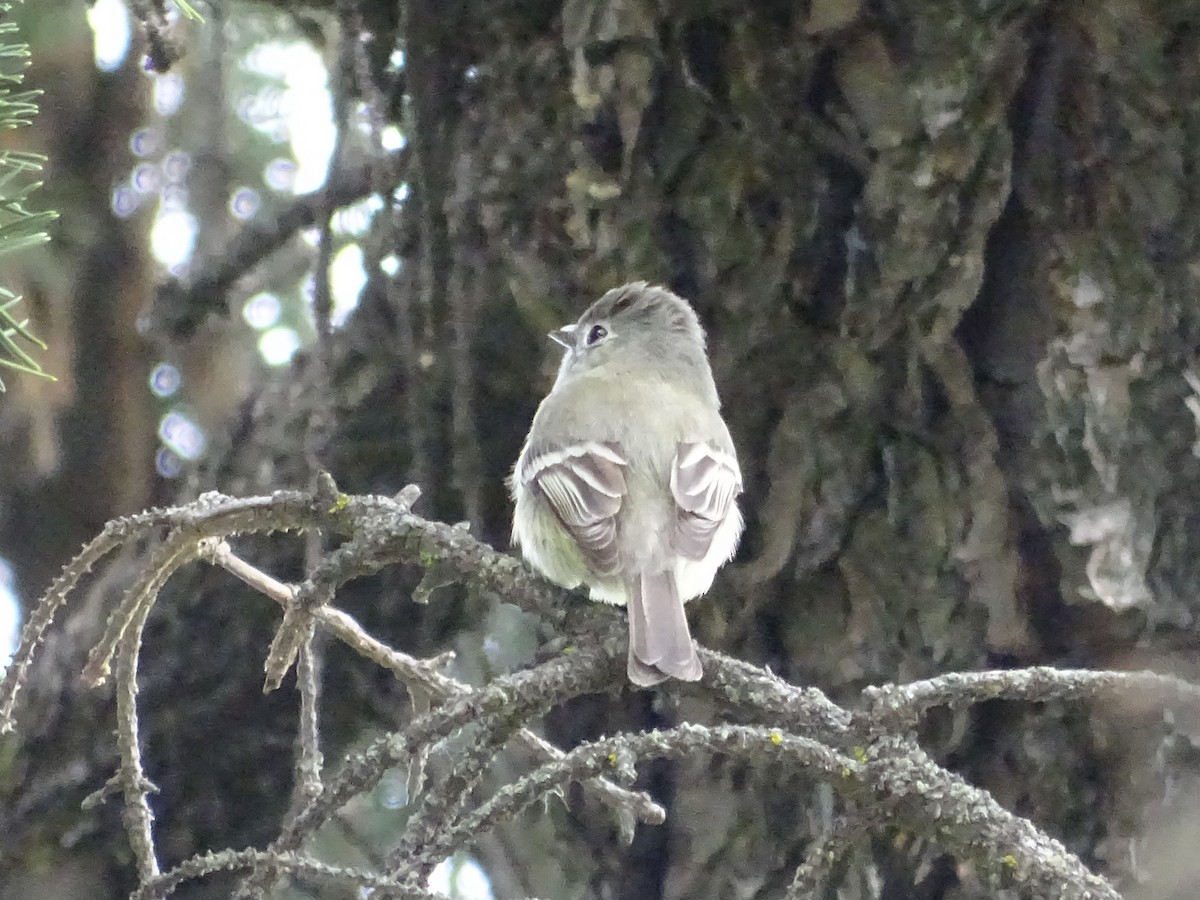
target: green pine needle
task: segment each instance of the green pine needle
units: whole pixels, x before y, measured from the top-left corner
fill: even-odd
[[[173,0],[185,17],[202,23],[205,21],[201,14],[185,0]]]
[[[42,183],[33,179],[41,170],[45,156],[24,151],[0,150],[0,255],[12,254],[49,240],[44,229],[58,216],[53,212],[30,212],[23,203]],[[15,91],[24,79],[23,70],[28,66],[30,53],[26,44],[6,39],[0,42],[0,131],[28,125],[37,111],[36,100],[41,92],[34,90]],[[35,376],[53,379],[29,353],[28,346],[44,350],[47,346],[29,330],[27,319],[18,319],[14,311],[22,298],[0,286],[0,367]],[[0,21],[0,35],[15,35],[18,27],[14,21]],[[0,17],[10,13],[13,3],[0,1]],[[186,16],[195,12],[184,1],[179,6]],[[0,379],[0,393],[7,389]]]

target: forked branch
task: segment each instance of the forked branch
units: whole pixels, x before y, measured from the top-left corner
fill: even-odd
[[[787,896],[798,897],[818,889],[836,862],[866,830],[884,824],[912,829],[1029,897],[1118,898],[1115,888],[1055,840],[931,759],[914,739],[915,725],[933,708],[1002,699],[1036,702],[1128,696],[1193,713],[1200,707],[1200,687],[1151,672],[1121,673],[1046,668],[953,674],[914,683],[868,688],[856,706],[844,709],[815,688],[796,687],[755,666],[701,648],[706,675],[698,685],[670,689],[704,692],[749,725],[690,723],[661,732],[617,734],[563,753],[528,730],[549,710],[587,692],[628,688],[623,679],[624,631],[615,610],[581,603],[460,529],[414,515],[415,487],[393,498],[341,495],[326,475],[312,493],[286,491],[249,499],[209,493],[192,503],[115,520],[62,571],[31,613],[12,664],[0,684],[0,731],[13,728],[15,702],[46,630],[86,573],[109,554],[133,541],[158,541],[112,614],[86,668],[90,682],[101,685],[115,669],[120,766],[97,797],[122,793],[125,823],[140,875],[136,898],[165,897],[185,881],[225,870],[247,871],[238,896],[263,896],[278,879],[291,875],[370,888],[380,897],[429,897],[425,878],[437,862],[572,782],[583,783],[586,796],[613,808],[627,837],[638,823],[661,824],[666,812],[646,794],[627,788],[646,760],[719,753],[753,763],[783,763],[829,783],[848,805],[829,835],[816,835]],[[268,848],[202,854],[160,874],[154,837],[151,795],[138,741],[137,666],[144,626],[165,583],[178,569],[200,559],[222,567],[284,608],[280,629],[264,661],[270,689],[296,660],[311,683],[303,709],[305,799]],[[437,660],[418,660],[375,639],[332,603],[345,583],[394,565],[421,565],[438,584],[450,578],[539,615],[571,651],[473,688],[444,675]],[[317,764],[317,676],[302,652],[312,628],[320,628],[393,674],[431,704],[404,726],[346,757],[330,776]],[[449,772],[425,783],[406,831],[380,870],[338,869],[305,855],[305,845],[351,800],[374,788],[390,769],[410,764],[453,735],[462,748]],[[228,542],[241,534],[318,530],[343,539],[295,585],[279,581],[237,555]],[[541,766],[509,784],[488,789],[491,762],[513,739],[534,752]]]

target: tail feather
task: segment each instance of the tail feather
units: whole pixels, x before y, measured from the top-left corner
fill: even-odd
[[[651,686],[671,677],[689,681],[698,680],[703,672],[691,638],[683,603],[679,596],[673,573],[665,571],[656,573],[642,573],[629,579],[627,583],[627,596],[630,626],[628,674],[631,681],[641,686]]]

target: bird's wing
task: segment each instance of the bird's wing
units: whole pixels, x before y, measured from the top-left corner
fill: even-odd
[[[517,468],[516,478],[542,494],[566,530],[572,535],[594,573],[600,575],[615,574],[619,568],[616,516],[621,507],[626,491],[624,469],[627,463],[616,443],[588,441],[562,446],[528,447]]]
[[[670,487],[678,508],[673,537],[673,548],[686,559],[703,560],[709,551],[715,533],[730,513],[742,488],[742,479],[735,456],[731,453],[719,450],[704,442],[680,442],[671,470]]]

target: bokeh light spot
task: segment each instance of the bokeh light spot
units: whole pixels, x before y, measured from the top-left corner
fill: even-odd
[[[0,558],[0,675],[6,669],[18,644],[21,619],[21,605],[15,591],[15,573],[7,560]]]
[[[169,181],[176,182],[181,181],[186,175],[191,165],[191,158],[188,152],[181,150],[173,150],[163,162],[163,171]]]
[[[156,455],[155,462],[156,471],[165,478],[174,478],[179,476],[183,467],[183,460],[168,447],[160,447]]]
[[[114,214],[121,218],[126,218],[136,211],[140,202],[136,191],[128,184],[122,183],[113,189],[111,200],[111,207]]]
[[[460,855],[441,862],[430,875],[428,883],[430,890],[447,897],[460,898],[464,900],[493,900],[493,894],[487,874],[474,859]]]
[[[283,326],[279,326],[270,329],[263,333],[258,342],[259,353],[267,364],[273,366],[280,366],[289,363],[301,345],[299,336],[293,329]]]
[[[407,773],[393,769],[386,773],[380,784],[378,797],[381,804],[385,809],[394,810],[403,808],[408,803],[408,796]]]
[[[236,218],[243,221],[252,218],[261,205],[260,195],[254,189],[247,187],[240,187],[230,196],[229,207],[230,213]]]
[[[177,409],[169,412],[160,421],[159,436],[164,445],[184,460],[196,460],[203,454],[206,446],[206,437],[202,429],[187,415]]]
[[[393,152],[403,149],[407,143],[407,138],[400,129],[393,125],[387,125],[380,130],[380,142],[383,149],[389,152]]]
[[[296,164],[292,159],[278,158],[268,163],[264,171],[264,181],[268,186],[277,191],[290,191],[295,183],[296,173]]]
[[[185,84],[182,77],[172,72],[156,75],[154,81],[153,101],[156,111],[165,116],[170,116],[177,112],[183,102],[185,94]]]
[[[94,56],[97,67],[103,71],[109,72],[114,71],[122,65],[128,53],[132,33],[130,17],[125,5],[121,0],[96,0],[86,12],[87,19],[93,33]]]
[[[253,328],[257,330],[263,330],[274,326],[279,320],[282,309],[279,299],[273,294],[266,292],[260,292],[247,300],[243,306],[242,312],[244,321]]]
[[[333,229],[340,234],[358,236],[367,232],[376,213],[383,209],[384,204],[382,198],[378,194],[373,194],[360,201],[337,210],[333,218]]]
[[[278,116],[267,116],[262,126],[253,120],[260,118],[256,111],[250,112],[249,119],[255,127],[273,134],[285,135],[296,165],[291,191],[302,194],[321,188],[326,179],[336,137],[328,72],[323,55],[307,41],[267,41],[257,45],[242,59],[241,66],[250,71],[283,82],[283,95],[278,106]]]
[[[198,226],[194,216],[181,210],[163,210],[156,218],[151,230],[150,238],[151,250],[156,259],[166,267],[171,268],[187,262],[190,258],[194,249]]]
[[[155,366],[149,377],[149,385],[152,392],[159,397],[170,397],[178,391],[182,383],[182,375],[176,367],[168,363],[163,362]]]
[[[330,278],[333,307],[331,314],[331,322],[336,326],[341,326],[356,307],[367,280],[364,263],[364,253],[358,244],[350,244],[338,251],[332,259],[330,267]]]
[[[135,165],[131,178],[131,183],[135,190],[144,194],[157,193],[161,185],[161,171],[158,166],[152,163],[146,162]]]
[[[139,158],[144,158],[157,152],[161,146],[162,136],[160,131],[155,128],[148,127],[139,129],[132,134],[130,140],[130,148],[132,153]]]

